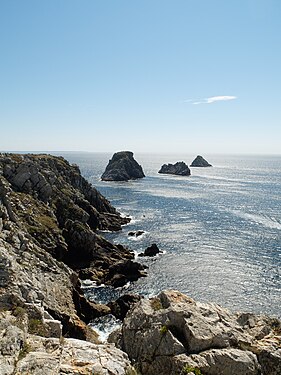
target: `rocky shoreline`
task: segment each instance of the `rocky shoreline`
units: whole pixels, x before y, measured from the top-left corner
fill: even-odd
[[[86,279],[116,287],[123,286],[129,281],[134,281],[146,274],[145,267],[134,261],[134,254],[128,249],[111,243],[101,236],[99,230],[119,231],[130,220],[122,217],[105,197],[104,197],[82,177],[77,166],[69,164],[64,158],[47,155],[0,154],[0,374],[91,374],[126,375],[139,373],[144,374],[188,374],[184,369],[196,369],[205,375],[222,374],[257,374],[276,375],[281,373],[280,321],[250,315],[242,323],[219,307],[204,307],[177,292],[164,292],[152,300],[146,300],[134,295],[124,296],[106,305],[88,301],[83,294],[80,280]],[[121,333],[112,334],[112,339],[120,349],[111,344],[99,344],[98,336],[88,324],[91,320],[110,313],[124,320]],[[226,372],[223,364],[226,359],[233,372]],[[198,350],[192,347],[194,340],[199,344]],[[225,354],[218,353],[210,354],[214,350],[223,350]],[[260,340],[269,343],[264,350]],[[251,365],[245,365],[246,357],[251,359]],[[244,351],[241,359],[235,350]],[[253,328],[261,329],[259,334],[253,333]],[[198,320],[191,320],[191,316],[198,316]],[[130,364],[135,362],[137,371]],[[199,336],[204,338],[202,346]]]

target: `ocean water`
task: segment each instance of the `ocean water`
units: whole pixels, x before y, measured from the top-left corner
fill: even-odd
[[[118,210],[132,218],[131,224],[123,227],[122,232],[103,234],[111,241],[125,245],[134,250],[137,260],[149,266],[148,276],[119,290],[114,291],[109,288],[87,289],[92,298],[102,301],[125,292],[136,292],[148,296],[168,288],[177,289],[200,301],[210,301],[218,303],[234,311],[248,311],[258,313],[265,313],[281,317],[281,279],[280,275],[281,255],[281,156],[203,155],[213,166],[212,168],[192,168],[190,177],[163,175],[157,173],[163,163],[184,161],[189,165],[196,155],[135,154],[135,158],[143,167],[146,177],[140,180],[127,182],[101,182],[100,177],[112,154],[94,153],[72,153],[63,155],[72,163],[78,164],[82,173],[101,193],[105,195]],[[136,255],[155,242],[164,253],[152,259],[138,258]],[[133,230],[145,230],[144,234],[137,238],[128,236],[128,232]]]

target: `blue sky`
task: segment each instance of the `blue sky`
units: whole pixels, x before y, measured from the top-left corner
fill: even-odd
[[[113,151],[127,149],[137,152],[247,153],[281,154],[281,0],[140,0],[0,0],[0,130],[0,150],[34,150]]]

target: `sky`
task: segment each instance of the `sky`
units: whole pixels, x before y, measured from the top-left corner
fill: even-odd
[[[281,154],[281,0],[40,0],[0,0],[0,150],[29,151],[77,151],[110,152],[129,150],[136,152],[241,153],[266,154]]]

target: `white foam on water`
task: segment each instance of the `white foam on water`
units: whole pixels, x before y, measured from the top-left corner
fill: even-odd
[[[97,332],[99,336],[99,340],[103,343],[107,341],[108,337],[112,332],[121,327],[122,322],[114,317],[112,314],[109,314],[95,319],[88,325],[90,326]]]
[[[244,219],[250,220],[251,221],[255,223],[271,229],[276,229],[281,230],[281,224],[276,218],[265,215],[260,215],[248,213],[241,211],[235,210],[231,210],[230,212]]]

